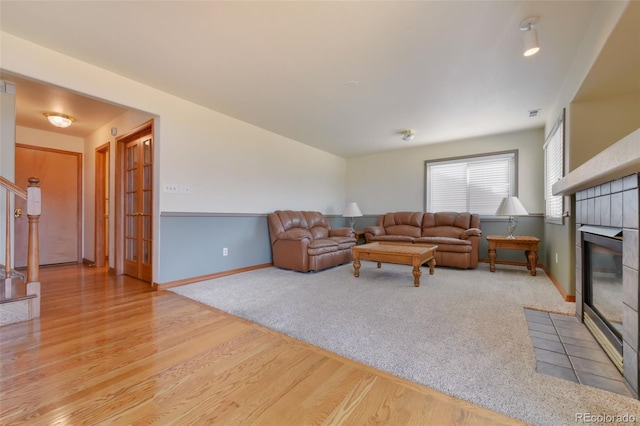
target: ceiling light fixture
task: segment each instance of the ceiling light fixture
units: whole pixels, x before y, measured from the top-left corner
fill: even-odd
[[[524,56],[531,56],[537,53],[540,49],[537,36],[537,31],[534,27],[539,23],[539,18],[535,17],[530,17],[521,22],[519,27],[520,31],[525,31],[524,39],[524,43],[525,47]]]
[[[415,131],[410,129],[406,129],[408,130],[403,130],[400,132],[402,140],[406,141],[410,141],[414,139],[415,135]]]
[[[44,113],[44,115],[52,125],[61,128],[66,128],[70,126],[75,120],[75,118],[64,114],[58,113]]]

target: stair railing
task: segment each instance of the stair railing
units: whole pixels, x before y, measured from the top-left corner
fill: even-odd
[[[27,261],[26,294],[36,296],[31,299],[29,318],[36,318],[40,316],[40,293],[39,270],[39,238],[38,233],[39,220],[41,213],[41,190],[38,185],[40,179],[32,177],[28,179],[29,185],[26,191],[22,189],[4,177],[0,176],[0,186],[6,190],[6,220],[5,235],[6,239],[5,256],[5,277],[10,277],[12,272],[11,215],[11,196],[18,196],[26,200],[27,204],[28,230]],[[17,217],[19,215],[16,211],[13,216]]]

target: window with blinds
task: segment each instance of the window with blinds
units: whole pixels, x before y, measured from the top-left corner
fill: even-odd
[[[425,162],[426,171],[425,196],[427,212],[452,211],[477,213],[483,215],[494,215],[502,199],[511,195],[516,195],[517,159],[517,150],[508,152],[494,153],[477,156],[437,160],[429,160]]]
[[[564,176],[564,111],[563,111],[546,140],[543,147],[544,151],[545,179],[545,218],[547,222],[562,223],[564,207],[563,204],[564,200],[564,196],[554,196],[552,193],[552,185]]]

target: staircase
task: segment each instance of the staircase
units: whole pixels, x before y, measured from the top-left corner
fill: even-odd
[[[26,191],[0,175],[0,187],[6,192],[5,209],[5,264],[0,266],[0,326],[40,317],[39,249],[38,226],[40,214],[40,190],[38,186],[39,180],[35,178],[30,178],[28,187]],[[11,209],[12,201],[15,195],[26,200],[27,217],[29,221],[27,255],[27,271],[26,275],[12,269],[12,254],[13,246],[10,240],[13,234],[12,229],[14,218],[20,215],[19,209],[12,213]]]

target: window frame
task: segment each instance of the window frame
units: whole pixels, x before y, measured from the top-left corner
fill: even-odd
[[[561,195],[557,196],[552,195],[552,185],[565,176],[566,131],[565,130],[565,110],[564,107],[552,129],[547,136],[543,145],[544,175],[544,191],[545,209],[544,214],[545,222],[548,223],[563,225],[565,215],[565,197]],[[559,144],[560,148],[559,160],[560,164],[560,173],[554,182],[550,182],[550,178],[548,175],[548,167],[547,150],[552,144],[558,140],[555,135],[560,132]],[[559,200],[559,215],[549,215],[548,196],[555,197]]]
[[[513,180],[512,189],[513,193],[508,194],[511,196],[518,196],[518,192],[519,184],[518,180],[519,172],[519,149],[514,149],[512,150],[498,151],[460,156],[443,158],[424,160],[424,169],[423,208],[425,212],[429,211],[428,207],[429,193],[428,195],[429,183],[428,177],[429,175],[428,168],[430,164],[448,162],[453,162],[457,161],[462,162],[469,162],[464,160],[477,159],[481,159],[485,157],[492,157],[504,155],[513,155]],[[496,217],[495,214],[480,213],[480,217],[487,217],[492,218]]]

